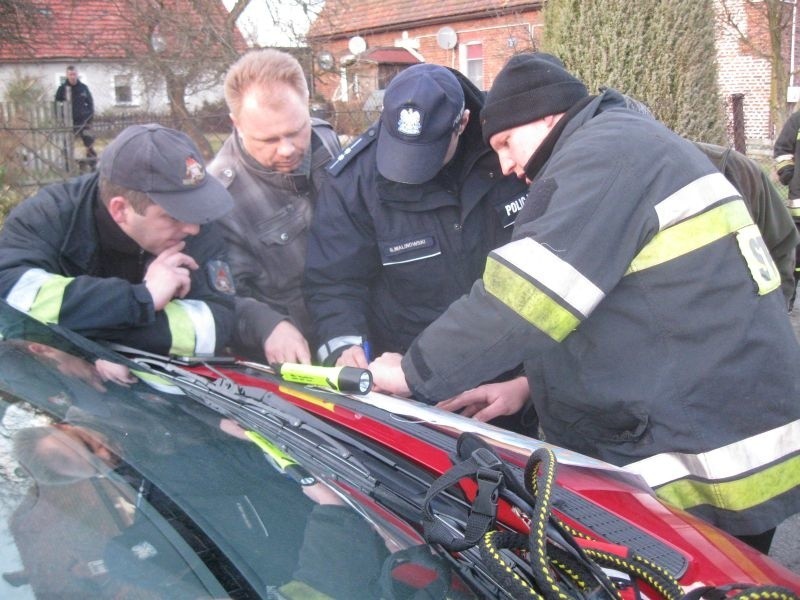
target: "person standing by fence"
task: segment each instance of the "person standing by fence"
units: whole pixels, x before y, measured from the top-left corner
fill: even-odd
[[[58,87],[55,97],[57,103],[67,103],[71,105],[71,110],[74,136],[80,138],[85,148],[87,162],[93,167],[97,155],[93,147],[95,139],[89,133],[89,129],[94,116],[94,107],[93,98],[88,86],[79,80],[78,72],[75,66],[69,65],[66,70],[66,80]]]

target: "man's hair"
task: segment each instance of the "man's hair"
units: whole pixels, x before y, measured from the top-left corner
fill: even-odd
[[[155,203],[146,193],[128,189],[116,184],[105,178],[100,178],[98,194],[102,203],[107,207],[111,199],[118,196],[122,196],[129,202],[135,213],[143,215],[147,207]]]
[[[242,99],[247,91],[256,86],[267,92],[271,86],[280,83],[287,85],[293,89],[303,98],[309,98],[308,85],[300,63],[291,54],[273,49],[263,49],[248,52],[236,61],[229,69],[224,82],[224,95],[230,112],[234,115],[238,115],[242,104]]]
[[[69,65],[66,67],[66,71],[77,71],[76,67],[73,65]]]

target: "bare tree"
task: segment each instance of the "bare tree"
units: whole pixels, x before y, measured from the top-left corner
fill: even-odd
[[[236,26],[236,21],[251,0],[238,0],[228,13],[220,0],[111,0],[107,3],[109,12],[113,12],[119,31],[105,31],[96,39],[85,39],[88,54],[101,50],[106,54],[110,51],[123,58],[151,89],[163,84],[166,91],[172,119],[192,138],[207,157],[212,155],[212,148],[195,121],[190,116],[186,101],[188,96],[219,85],[228,66],[247,47]]]
[[[771,69],[770,112],[771,122],[780,125],[788,118],[790,111],[786,101],[786,92],[792,74],[787,63],[793,50],[789,42],[792,38],[797,0],[718,0],[720,10],[718,14],[723,26],[735,32],[741,44],[755,56],[769,61]]]
[[[24,51],[28,45],[27,31],[36,26],[43,15],[32,0],[0,0],[0,49],[11,45],[19,51]]]

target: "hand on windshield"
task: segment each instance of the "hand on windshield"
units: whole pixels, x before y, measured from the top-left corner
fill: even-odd
[[[485,384],[464,392],[454,397],[436,404],[438,408],[452,412],[461,411],[462,415],[474,418],[485,423],[500,416],[517,414],[525,405],[529,396],[529,385],[526,377],[522,376],[503,382]]]
[[[126,387],[137,382],[137,378],[130,372],[129,368],[123,365],[102,359],[97,359],[94,364],[95,368],[103,381],[110,381],[119,385]]]
[[[386,393],[407,397],[411,395],[411,392],[402,369],[401,362],[404,355],[397,353],[384,353],[367,366],[373,377],[373,390]]]
[[[190,272],[198,268],[196,261],[190,256],[181,252],[185,246],[185,242],[181,241],[163,251],[150,263],[145,274],[144,282],[152,297],[155,310],[162,310],[166,304],[175,298],[184,298],[189,292],[191,287]]]
[[[363,348],[359,345],[353,345],[344,350],[337,360],[335,366],[345,366],[368,369],[368,362]]]
[[[317,504],[326,505],[343,505],[345,504],[341,497],[328,486],[325,483],[319,482],[309,486],[302,486],[302,491],[306,496]]]
[[[289,321],[284,320],[278,323],[265,341],[264,346],[265,357],[268,364],[281,363],[290,363],[311,364],[311,354],[307,341],[299,330]]]

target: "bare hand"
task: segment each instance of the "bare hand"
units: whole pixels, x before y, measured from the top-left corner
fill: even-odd
[[[402,369],[401,362],[404,355],[397,353],[384,353],[367,366],[373,375],[373,390],[406,397],[411,396],[411,392]]]
[[[302,489],[303,493],[314,502],[321,505],[344,505],[344,502],[339,495],[330,488],[324,483],[318,482],[309,486],[303,486]]]
[[[337,360],[335,366],[346,366],[366,369],[368,366],[368,362],[363,348],[359,345],[353,345],[344,350]]]
[[[300,331],[290,322],[285,320],[278,323],[265,341],[264,346],[265,357],[268,364],[281,363],[290,363],[311,364],[311,353],[307,342]]]
[[[189,292],[191,287],[190,272],[199,268],[197,262],[190,256],[181,252],[185,246],[185,242],[181,241],[163,251],[150,263],[145,274],[144,282],[153,299],[154,307],[156,311],[162,310],[166,304],[175,298],[184,298]]]
[[[485,384],[464,392],[454,397],[437,404],[437,408],[453,412],[460,411],[462,415],[474,418],[483,422],[487,422],[499,416],[516,414],[523,408],[529,396],[529,386],[527,378],[523,376],[507,381],[496,383]]]
[[[137,379],[130,371],[127,366],[102,359],[97,359],[94,364],[95,368],[103,381],[110,381],[121,386],[127,387],[132,384],[136,383]]]

